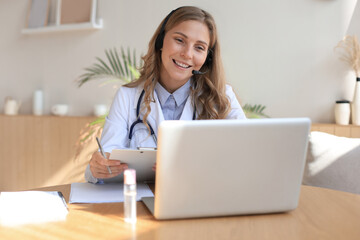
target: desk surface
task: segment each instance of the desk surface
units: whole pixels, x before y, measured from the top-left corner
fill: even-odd
[[[0,239],[132,239],[207,239],[287,239],[317,239],[335,240],[342,239],[360,239],[360,195],[320,188],[306,186],[302,186],[299,204],[297,209],[287,213],[260,215],[182,220],[160,221],[155,220],[142,202],[137,202],[138,220],[136,226],[124,223],[123,218],[123,203],[85,204],[69,204],[69,212],[66,222],[59,222],[36,225],[28,225],[16,227],[0,227]],[[39,189],[43,190],[56,190],[62,192],[68,202],[70,190],[70,184]]]

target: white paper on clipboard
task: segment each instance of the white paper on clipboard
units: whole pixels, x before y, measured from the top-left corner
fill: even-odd
[[[119,160],[123,163],[127,163],[128,167],[136,170],[136,175],[137,181],[155,181],[155,172],[151,169],[156,162],[156,150],[150,149],[139,150],[131,149],[114,149],[111,153],[109,159],[114,160]]]

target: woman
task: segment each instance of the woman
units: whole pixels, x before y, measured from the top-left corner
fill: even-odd
[[[148,53],[143,57],[144,65],[140,72],[140,78],[120,88],[113,102],[103,130],[101,142],[108,158],[112,149],[147,147],[157,147],[156,136],[159,124],[164,120],[226,119],[243,119],[245,116],[238,101],[230,86],[226,85],[220,53],[220,49],[216,27],[213,17],[207,12],[196,7],[180,7],[169,14],[158,27],[149,43]],[[114,177],[120,174],[127,168],[127,164],[122,164],[118,161],[106,159],[97,151],[93,155],[86,170],[85,177],[87,181],[92,182]]]

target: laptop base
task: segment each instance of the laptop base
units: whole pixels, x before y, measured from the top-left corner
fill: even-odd
[[[154,197],[144,197],[141,199],[146,206],[153,215],[154,215]]]

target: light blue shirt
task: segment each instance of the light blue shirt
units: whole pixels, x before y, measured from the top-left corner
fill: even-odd
[[[158,82],[156,83],[155,90],[158,97],[159,101],[164,117],[165,120],[179,120],[182,114],[186,101],[189,96],[190,93],[191,81],[189,80],[181,87],[171,94]]]

